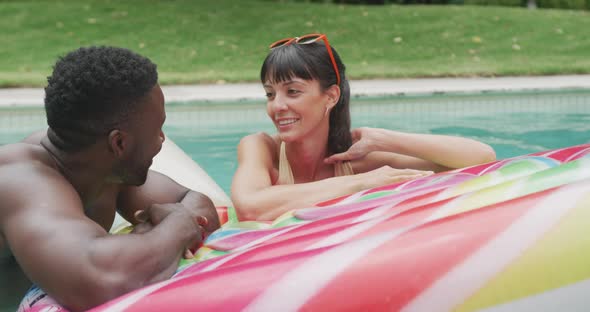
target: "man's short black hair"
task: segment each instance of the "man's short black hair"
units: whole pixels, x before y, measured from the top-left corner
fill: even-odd
[[[49,127],[48,136],[52,143],[63,150],[77,150],[85,147],[95,142],[100,135],[105,135],[123,122],[136,110],[138,101],[146,96],[157,83],[158,79],[156,65],[147,58],[137,54],[127,49],[114,47],[97,47],[93,46],[80,48],[60,58],[55,65],[52,75],[48,79],[48,84],[45,90],[45,108]]]

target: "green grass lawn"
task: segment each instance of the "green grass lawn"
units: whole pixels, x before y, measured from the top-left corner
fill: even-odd
[[[529,10],[522,8],[461,6],[364,6],[241,0],[192,1],[188,0],[148,1],[12,1],[0,0],[0,86],[43,86],[56,57],[80,46],[93,45],[115,45],[129,48],[149,57],[158,64],[162,84],[185,83],[256,81],[261,63],[271,42],[281,38],[316,32],[326,33],[331,43],[339,52],[348,68],[349,79],[454,76],[530,75],[590,73],[590,13],[586,11],[542,10]]]

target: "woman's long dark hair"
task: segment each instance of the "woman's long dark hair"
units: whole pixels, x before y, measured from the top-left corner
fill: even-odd
[[[322,93],[337,82],[337,77],[325,45],[317,42],[308,44],[292,44],[275,48],[271,50],[265,59],[261,69],[260,78],[263,84],[268,81],[275,83],[287,81],[295,77],[306,80],[319,80]],[[328,141],[328,155],[344,152],[351,146],[352,142],[350,130],[350,113],[349,109],[350,95],[350,88],[345,73],[345,67],[336,51],[332,47],[332,52],[336,61],[341,80],[340,87],[340,97],[337,103],[330,112]]]

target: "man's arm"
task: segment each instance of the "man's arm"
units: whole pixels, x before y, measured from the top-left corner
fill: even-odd
[[[110,235],[99,225],[86,217],[78,195],[68,182],[51,168],[33,162],[0,165],[0,229],[18,262],[30,280],[37,284],[61,304],[74,311],[88,309],[135,289],[170,277],[176,269],[179,259],[186,248],[197,243],[201,236],[199,228],[185,211],[179,210],[169,214],[153,229],[143,234]]]
[[[138,221],[133,217],[136,211],[149,209],[152,204],[180,203],[193,217],[202,216],[207,218],[208,224],[204,226],[207,233],[211,233],[220,227],[220,224],[217,212],[211,200],[205,194],[190,190],[185,187],[180,185],[170,178],[160,173],[150,170],[146,182],[140,186],[130,186],[126,187],[120,192],[117,202],[117,207],[121,215],[134,225]]]

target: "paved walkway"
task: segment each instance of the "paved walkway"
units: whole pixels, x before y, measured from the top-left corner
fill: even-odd
[[[519,90],[562,89],[590,89],[590,75],[569,75],[567,76],[514,77],[484,78],[438,78],[416,79],[372,80],[359,80],[351,81],[351,88],[352,96],[381,96],[405,94],[425,94],[455,92],[513,91]],[[260,100],[264,99],[264,91],[259,83],[246,83],[242,84],[232,84],[172,86],[164,86],[163,91],[168,102],[197,101],[213,101]],[[0,89],[0,106],[42,106],[44,93],[43,88],[22,88],[20,89]]]

